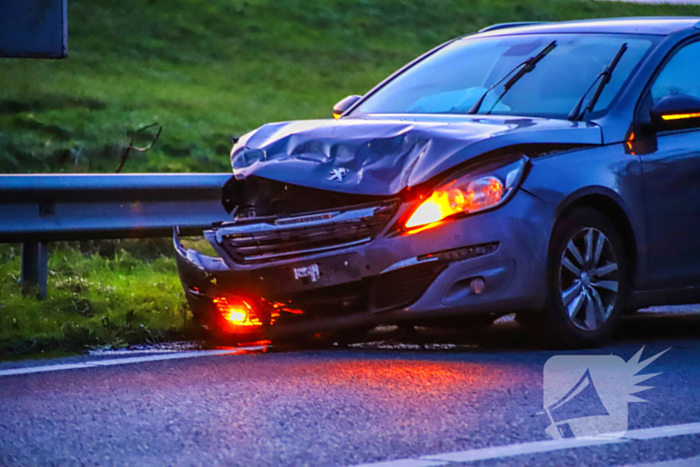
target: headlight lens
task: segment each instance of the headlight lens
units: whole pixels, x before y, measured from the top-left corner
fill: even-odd
[[[472,171],[451,180],[434,190],[430,196],[420,204],[404,224],[407,229],[411,229],[424,226],[441,221],[452,216],[478,212],[495,207],[505,202],[516,189],[521,179],[528,159],[523,157],[516,162],[495,168],[491,165],[476,171]]]

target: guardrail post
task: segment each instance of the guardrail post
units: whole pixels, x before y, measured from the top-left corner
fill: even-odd
[[[48,268],[48,251],[47,244],[43,242],[26,242],[22,244],[22,252],[21,275],[20,282],[22,289],[25,294],[31,294],[36,293],[39,299],[46,298],[47,294]]]

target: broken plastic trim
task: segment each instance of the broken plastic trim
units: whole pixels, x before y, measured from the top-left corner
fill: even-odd
[[[445,261],[457,261],[482,256],[495,252],[498,248],[500,242],[491,242],[489,243],[481,244],[441,251],[417,257],[419,261],[423,260],[424,261],[434,258]]]
[[[235,212],[236,220],[274,216],[289,216],[326,211],[379,202],[390,199],[396,198],[396,196],[376,196],[337,192],[272,180],[253,175],[239,180],[234,176],[222,187],[222,205],[229,214]]]
[[[444,261],[449,262],[463,260],[485,255],[495,252],[498,248],[500,242],[491,242],[489,243],[474,245],[441,251],[405,259],[396,263],[381,271],[380,275],[385,273],[428,262],[435,261]]]

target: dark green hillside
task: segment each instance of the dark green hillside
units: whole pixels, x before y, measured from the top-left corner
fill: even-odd
[[[157,121],[165,127],[162,139],[149,156],[134,156],[126,171],[226,171],[230,136],[257,127],[263,122],[328,116],[332,104],[349,93],[362,93],[405,62],[441,42],[497,22],[525,20],[557,20],[612,16],[649,15],[697,15],[700,8],[689,6],[661,6],[570,0],[293,0],[69,0],[70,58],[64,61],[0,60],[0,172],[112,171],[117,166],[120,150],[132,130]]]

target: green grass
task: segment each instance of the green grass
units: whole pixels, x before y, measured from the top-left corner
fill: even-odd
[[[20,262],[18,245],[0,245],[0,353],[16,354],[45,350],[82,350],[88,347],[104,347],[117,348],[138,342],[155,341],[181,334],[188,315],[174,260],[167,251],[170,243],[161,240],[147,241],[87,242],[80,244],[54,244],[49,265],[49,300],[38,301],[32,293],[24,297],[18,286]]]
[[[0,173],[61,172],[112,172],[117,166],[124,146],[135,129],[158,121],[165,129],[155,149],[145,154],[134,153],[124,171],[229,171],[230,138],[270,121],[328,117],[334,103],[348,94],[361,94],[410,59],[446,40],[497,22],[538,20],[543,21],[619,16],[700,15],[700,7],[564,0],[148,0],[69,0],[70,40],[69,59],[56,61],[1,59],[0,70]],[[78,245],[62,244],[53,247],[49,299],[41,302],[18,293],[19,263],[16,246],[0,246],[0,349],[16,353],[28,348],[114,346],[164,336],[169,329],[182,329],[185,307],[168,243],[156,242],[98,242]]]
[[[365,92],[389,73],[424,51],[452,37],[469,33],[492,23],[523,20],[547,21],[612,16],[649,15],[700,15],[698,6],[637,5],[624,3],[562,0],[265,0],[92,0],[69,0],[70,38],[69,59],[56,61],[2,59],[0,63],[0,172],[110,172],[116,168],[121,151],[131,131],[157,121],[165,127],[156,149],[144,155],[135,155],[126,167],[126,171],[227,171],[231,135],[241,134],[266,122],[329,116],[332,104],[348,94]]]

